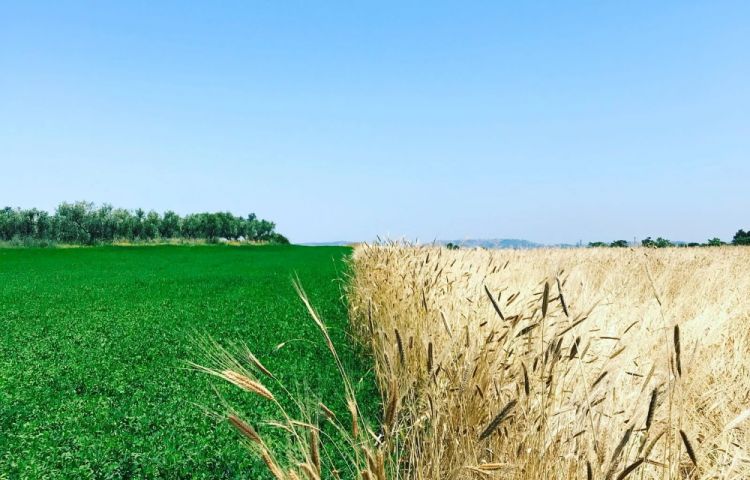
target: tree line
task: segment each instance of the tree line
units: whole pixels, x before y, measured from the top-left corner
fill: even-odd
[[[677,243],[661,237],[654,239],[651,236],[641,240],[641,246],[649,248],[684,247],[714,246],[733,245],[750,245],[750,230],[746,231],[740,229],[734,236],[730,244],[716,237],[709,239],[704,243],[695,242],[685,243]],[[612,242],[590,242],[587,247],[601,247],[624,248],[631,245],[625,240],[616,240]]]
[[[287,238],[276,232],[274,223],[257,217],[253,212],[246,217],[236,216],[229,212],[197,213],[181,216],[171,210],[161,214],[152,210],[147,212],[141,209],[131,210],[115,208],[107,204],[99,206],[89,202],[60,203],[53,214],[35,208],[25,209],[6,207],[0,210],[0,240],[29,244],[38,243],[94,244],[121,241],[146,241],[178,239],[216,241],[223,239],[278,243],[289,243]]]

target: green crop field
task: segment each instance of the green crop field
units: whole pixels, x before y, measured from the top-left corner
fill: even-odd
[[[308,400],[324,399],[335,411],[345,413],[340,381],[323,341],[291,286],[295,272],[331,330],[332,337],[363,399],[362,405],[377,407],[375,384],[347,338],[346,306],[341,298],[341,282],[348,248],[280,246],[154,246],[146,247],[103,247],[60,249],[0,249],[0,478],[268,478],[267,468],[242,444],[230,426],[207,415],[202,407],[224,413],[220,394],[249,421],[274,415],[268,403],[188,367],[187,362],[204,359],[198,340],[211,336],[220,343],[245,342],[278,378]],[[274,444],[283,440],[271,427],[258,427]]]

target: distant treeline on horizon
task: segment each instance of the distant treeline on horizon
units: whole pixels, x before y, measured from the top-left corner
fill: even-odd
[[[236,216],[228,212],[202,213],[187,214],[183,217],[172,211],[161,214],[152,210],[147,212],[141,209],[129,210],[105,204],[98,207],[93,203],[81,201],[72,203],[62,202],[52,214],[35,208],[25,209],[6,207],[0,210],[0,241],[8,241],[20,244],[35,244],[58,243],[87,245],[123,241],[147,241],[179,239],[217,241],[221,239],[260,242],[289,243],[287,238],[275,231],[275,222],[257,218],[253,212],[246,217]]]
[[[575,244],[544,244],[522,239],[492,239],[442,240],[435,242],[450,249],[469,248],[498,249],[524,249],[547,248],[601,248],[605,247],[622,248],[642,246],[648,248],[687,247],[708,247],[730,245],[745,245],[750,246],[750,230],[746,231],[740,228],[729,243],[723,241],[717,237],[709,239],[704,243],[675,241],[660,237],[655,238],[647,237],[639,241],[616,240],[611,242],[595,241],[586,243],[582,241]]]
[[[750,245],[750,231],[745,231],[741,229],[738,230],[729,244],[716,237],[709,239],[706,243],[690,242],[674,242],[661,237],[654,239],[650,237],[641,240],[640,245],[644,247],[651,248],[682,247],[714,246],[733,245]],[[635,246],[635,243],[631,244],[625,240],[617,240],[610,243],[604,242],[589,242],[587,247],[624,247]]]

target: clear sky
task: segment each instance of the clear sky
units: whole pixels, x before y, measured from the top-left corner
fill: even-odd
[[[271,218],[292,241],[371,240],[377,235],[421,240],[512,237],[552,243],[657,236],[681,240],[729,239],[738,228],[750,228],[750,2],[693,1],[561,2],[249,2],[18,2],[0,2],[0,205],[53,209],[60,201],[84,200],[183,213],[222,210]]]

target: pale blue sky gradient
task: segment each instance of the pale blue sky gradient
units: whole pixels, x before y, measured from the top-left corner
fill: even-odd
[[[270,218],[294,241],[370,240],[379,235],[425,240],[512,236],[548,243],[641,238],[647,235],[702,241],[714,234],[728,240],[738,228],[750,228],[750,3],[742,1],[586,2],[143,2],[21,2],[0,4],[0,205],[53,209],[59,201],[83,200],[181,212],[224,210]]]

